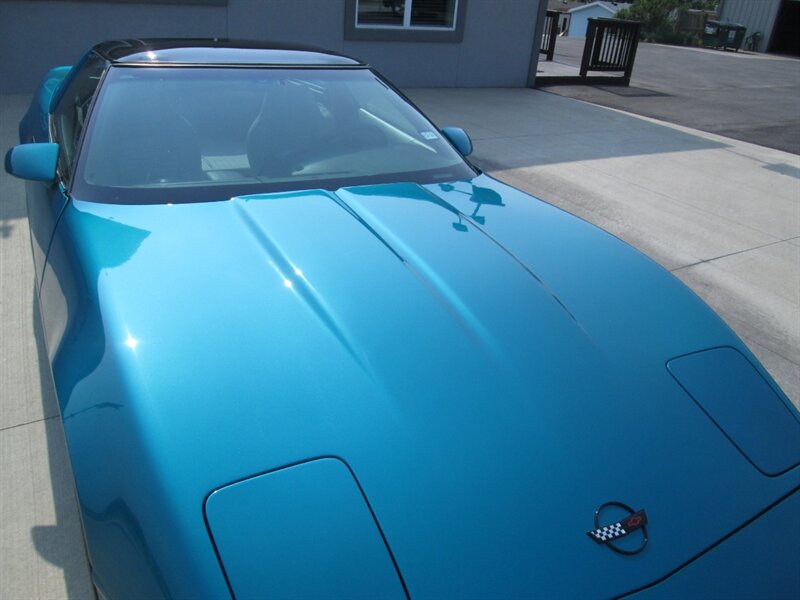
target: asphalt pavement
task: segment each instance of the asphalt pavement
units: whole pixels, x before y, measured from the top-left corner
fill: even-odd
[[[800,155],[800,59],[759,53],[739,52],[639,43],[630,86],[612,86],[557,85],[544,88],[548,92],[673,123]],[[555,49],[554,66],[564,65],[579,66],[586,38],[558,37]],[[545,64],[542,57],[538,66],[537,85],[544,84],[549,65]]]

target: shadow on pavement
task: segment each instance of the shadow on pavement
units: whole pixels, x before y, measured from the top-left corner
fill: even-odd
[[[727,144],[682,131],[631,115],[552,94],[544,90],[518,89],[461,89],[451,90],[429,89],[409,90],[409,96],[440,126],[456,126],[465,128],[475,142],[475,159],[479,165],[500,169],[516,168],[610,158],[725,148]]]
[[[593,86],[596,88],[623,97],[669,97],[672,95],[665,93],[650,89],[632,86]]]
[[[39,311],[38,300],[34,289],[32,302],[34,329],[37,345],[41,396],[45,414],[57,414],[44,420],[52,490],[42,490],[42,493],[52,493],[56,525],[38,525],[31,528],[31,536],[34,547],[42,558],[62,569],[68,598],[96,599],[91,582],[71,467],[66,449],[64,433],[48,363]]]
[[[788,164],[780,163],[769,163],[764,166],[765,169],[784,175],[800,179],[800,168]]]

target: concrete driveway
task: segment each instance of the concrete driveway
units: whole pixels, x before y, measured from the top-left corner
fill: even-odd
[[[800,154],[800,59],[763,54],[680,47],[641,43],[638,49],[630,86],[547,86],[546,91],[608,107],[614,108],[777,149]],[[585,39],[565,37],[557,39],[553,63],[580,66]],[[540,60],[539,71],[548,71],[548,65]],[[537,85],[546,79],[540,78]]]
[[[601,226],[629,242],[676,274],[718,311],[742,337],[797,405],[800,395],[800,156],[617,112],[539,91],[520,89],[410,89],[409,94],[440,126],[463,125],[475,138],[475,162],[491,174]],[[63,437],[48,371],[44,364],[35,304],[23,184],[0,172],[0,491],[0,598],[92,598]],[[16,142],[16,127],[28,101],[27,96],[0,97],[0,151]]]

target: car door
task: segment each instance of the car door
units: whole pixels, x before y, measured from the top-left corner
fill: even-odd
[[[37,287],[41,285],[47,254],[56,224],[68,198],[67,191],[69,187],[84,128],[95,94],[107,65],[105,60],[91,52],[83,58],[64,81],[53,98],[54,106],[49,118],[49,139],[37,139],[33,141],[52,141],[59,144],[59,158],[55,185],[42,182],[27,182],[27,207]]]

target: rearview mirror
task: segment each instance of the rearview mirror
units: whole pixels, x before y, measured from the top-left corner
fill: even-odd
[[[8,151],[5,158],[5,170],[10,174],[22,179],[38,181],[51,182],[55,180],[59,148],[58,143],[30,143],[14,146]]]
[[[473,146],[470,137],[463,129],[454,127],[446,127],[441,130],[445,136],[456,148],[463,156],[467,156],[471,154],[473,150]]]

